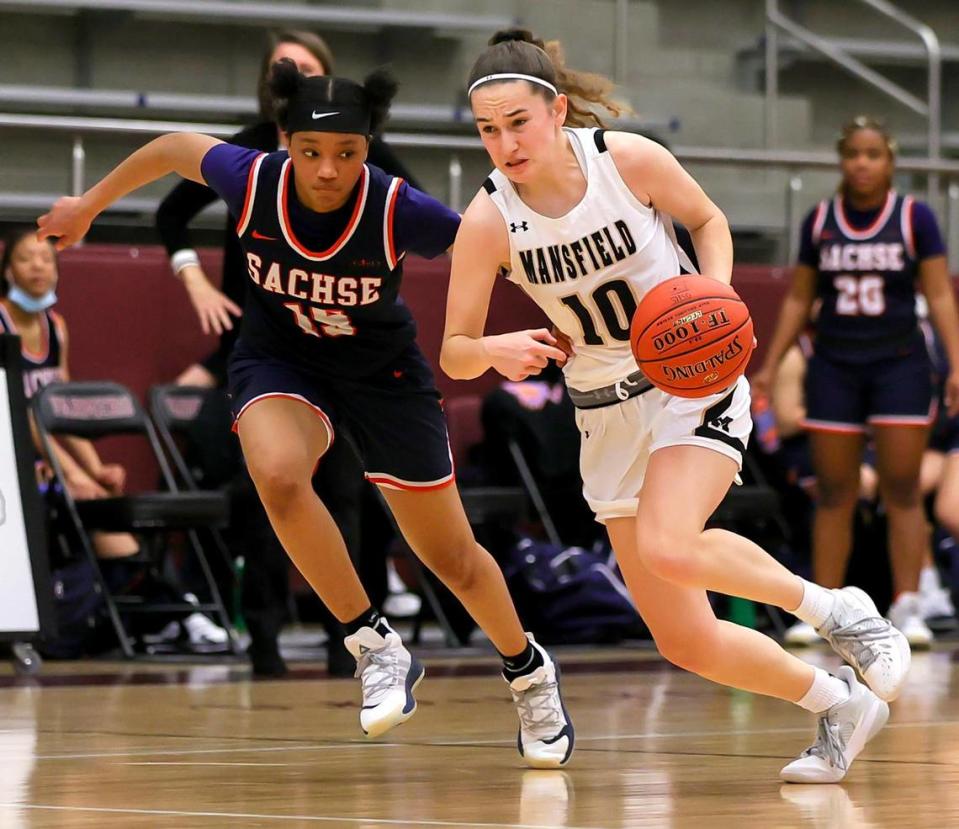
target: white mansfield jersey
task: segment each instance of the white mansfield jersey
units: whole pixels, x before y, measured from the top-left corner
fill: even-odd
[[[580,202],[561,218],[549,218],[534,211],[524,203],[505,175],[496,170],[483,186],[503,216],[509,231],[511,267],[509,279],[519,285],[544,311],[553,323],[572,339],[576,353],[563,370],[569,387],[587,392],[619,381],[638,370],[629,345],[629,326],[638,302],[651,287],[680,273],[680,256],[669,218],[639,201],[623,181],[605,144],[604,130],[588,128],[565,129],[587,181],[586,193]]]

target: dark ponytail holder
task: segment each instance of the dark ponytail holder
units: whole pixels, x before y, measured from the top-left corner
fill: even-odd
[[[489,40],[488,45],[491,46],[501,43],[514,42],[524,42],[536,46],[541,49],[545,49],[545,45],[543,41],[534,36],[531,31],[519,28],[514,28],[497,31]]]

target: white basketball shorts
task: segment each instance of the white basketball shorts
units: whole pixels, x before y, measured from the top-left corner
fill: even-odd
[[[654,388],[621,403],[598,408],[576,410],[576,422],[581,434],[580,466],[585,498],[601,524],[611,517],[635,516],[650,454],[659,449],[675,445],[696,445],[719,452],[733,459],[742,469],[742,458],[752,426],[749,383],[742,376],[734,386],[718,394],[696,399],[679,398]]]

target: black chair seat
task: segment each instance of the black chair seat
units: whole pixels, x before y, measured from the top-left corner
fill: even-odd
[[[460,490],[461,496],[466,514],[471,524],[478,524],[497,519],[520,520],[525,519],[527,508],[525,491],[518,487],[467,487]]]
[[[223,527],[228,523],[229,515],[228,499],[224,493],[204,491],[175,493],[167,492],[151,492],[122,497],[98,499],[76,502],[80,517],[86,527],[106,531],[130,531],[156,529],[173,530],[187,530],[214,526]]]

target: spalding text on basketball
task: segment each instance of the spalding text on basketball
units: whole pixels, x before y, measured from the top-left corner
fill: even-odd
[[[737,335],[721,352],[705,359],[686,364],[675,364],[663,363],[662,368],[662,373],[669,381],[680,380],[686,380],[713,372],[718,368],[737,357],[742,353],[745,347]],[[709,378],[705,377],[704,381],[709,382]]]

